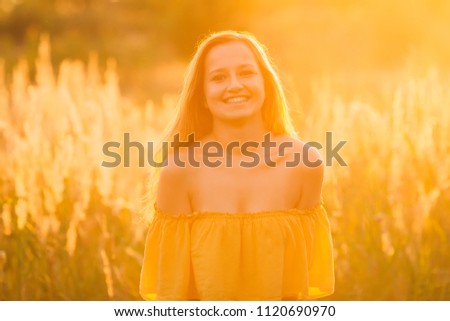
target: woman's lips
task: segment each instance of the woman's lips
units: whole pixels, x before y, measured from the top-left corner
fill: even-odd
[[[231,97],[224,99],[224,102],[228,104],[237,104],[247,102],[249,98],[245,96],[233,96],[235,97]]]

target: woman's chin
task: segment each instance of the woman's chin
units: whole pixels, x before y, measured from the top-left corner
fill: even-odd
[[[240,121],[251,120],[260,117],[261,113],[260,109],[256,110],[247,107],[239,108],[239,105],[238,107],[232,108],[225,110],[224,110],[219,114],[218,112],[215,116],[213,113],[213,118],[215,118],[223,122],[230,121]]]
[[[252,113],[247,113],[241,112],[243,113],[236,113],[224,115],[222,115],[219,117],[217,117],[220,122],[224,123],[237,124],[241,124],[247,122],[249,122],[256,118],[256,115]]]

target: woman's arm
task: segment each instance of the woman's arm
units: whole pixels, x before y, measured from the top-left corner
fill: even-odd
[[[164,212],[176,214],[188,214],[192,212],[189,193],[190,193],[190,170],[189,165],[185,161],[186,167],[182,167],[174,161],[174,154],[168,157],[168,164],[161,169],[156,198],[157,206]]]
[[[299,172],[301,185],[300,198],[297,208],[304,209],[314,207],[322,202],[322,185],[324,174],[324,163],[318,149],[308,146],[307,148],[303,148],[303,155],[302,161],[299,167]]]

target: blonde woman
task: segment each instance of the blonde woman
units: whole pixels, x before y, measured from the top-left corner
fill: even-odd
[[[140,295],[147,300],[290,300],[313,299],[334,293],[334,276],[332,242],[328,218],[322,204],[321,191],[324,167],[318,151],[299,140],[292,125],[282,87],[264,47],[249,33],[226,31],[210,35],[201,42],[189,66],[178,105],[178,115],[170,132],[171,144],[160,172],[154,205],[154,215],[148,230],[140,283]]]

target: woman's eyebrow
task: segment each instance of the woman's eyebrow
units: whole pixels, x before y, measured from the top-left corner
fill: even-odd
[[[243,64],[238,66],[238,68],[243,68],[250,67],[254,68],[258,67],[254,64],[249,63],[247,64]]]
[[[217,72],[223,71],[226,69],[224,68],[218,68],[208,71],[208,74],[211,74]]]
[[[257,66],[253,64],[248,63],[246,64],[239,65],[238,64],[237,69],[240,69],[248,67],[256,68]],[[217,72],[224,71],[228,68],[221,67],[223,68],[218,68],[208,71],[208,74],[211,74]]]

